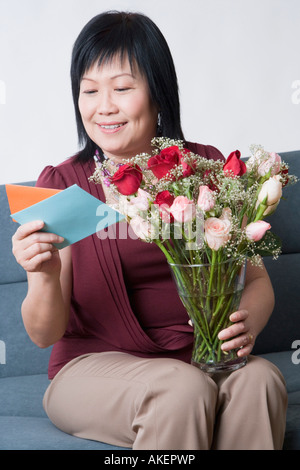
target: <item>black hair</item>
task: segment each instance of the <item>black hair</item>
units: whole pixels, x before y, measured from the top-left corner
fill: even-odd
[[[92,158],[96,149],[102,154],[101,149],[90,139],[85,130],[79,109],[78,102],[81,79],[86,71],[94,65],[109,61],[119,54],[121,58],[128,57],[131,67],[136,63],[141,74],[146,77],[150,92],[150,98],[160,112],[160,135],[174,139],[184,140],[180,118],[180,107],[177,78],[173,60],[167,42],[158,27],[145,15],[138,13],[110,11],[98,15],[91,19],[81,31],[73,47],[71,67],[71,77],[73,98],[75,109],[78,137],[82,150],[78,153],[77,160],[86,161]]]

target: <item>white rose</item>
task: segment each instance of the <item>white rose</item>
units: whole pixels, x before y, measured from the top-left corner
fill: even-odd
[[[280,199],[282,195],[282,187],[281,178],[279,175],[275,175],[263,183],[261,190],[258,196],[258,203],[262,203],[267,196],[266,202],[266,205],[269,206],[276,204]]]

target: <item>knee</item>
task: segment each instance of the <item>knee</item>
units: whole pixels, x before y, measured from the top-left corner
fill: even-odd
[[[281,372],[273,363],[263,358],[256,356],[250,356],[247,365],[232,375],[232,377],[236,379],[237,382],[240,382],[240,387],[245,390],[245,387],[252,390],[252,393],[260,394],[261,393],[271,394],[279,397],[284,401],[286,400],[287,394],[285,381]]]
[[[150,386],[159,393],[164,396],[166,405],[172,407],[174,412],[174,405],[181,408],[186,406],[190,408],[196,407],[199,408],[199,404],[206,409],[214,409],[216,404],[218,391],[216,384],[209,376],[194,366],[180,361],[174,361],[174,363],[166,369],[162,369],[160,374]]]
[[[280,370],[271,362],[261,357],[255,356],[250,356],[247,367],[248,367],[248,375],[249,379],[250,379],[264,383],[267,388],[277,385],[285,388],[285,381],[283,376]]]

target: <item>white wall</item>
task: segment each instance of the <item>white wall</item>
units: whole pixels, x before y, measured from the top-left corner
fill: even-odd
[[[260,143],[269,151],[284,151],[300,149],[300,64],[299,60],[300,30],[300,0],[294,0],[62,0],[0,0],[0,183],[20,182],[35,179],[46,164],[57,164],[77,151],[77,139],[69,79],[70,58],[72,46],[81,29],[91,17],[107,9],[140,11],[150,16],[160,27],[170,46],[177,69],[181,95],[183,128],[187,139],[217,146],[226,155],[238,148],[244,156],[248,155],[250,143]]]

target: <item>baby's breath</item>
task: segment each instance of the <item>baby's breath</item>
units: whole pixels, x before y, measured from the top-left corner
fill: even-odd
[[[145,241],[163,243],[169,253],[177,253],[178,258],[190,263],[209,261],[212,253],[206,242],[204,227],[204,221],[212,217],[221,218],[224,210],[230,210],[231,219],[230,237],[219,251],[222,259],[246,257],[256,266],[262,266],[261,256],[272,255],[275,260],[280,255],[280,241],[269,230],[266,236],[258,242],[247,239],[245,225],[255,220],[258,195],[263,183],[270,175],[260,178],[258,169],[271,155],[259,145],[251,145],[250,150],[252,155],[246,162],[247,171],[240,176],[223,170],[224,160],[210,160],[185,149],[183,141],[160,137],[152,139],[152,154],[142,153],[122,162],[125,164],[136,165],[141,169],[143,176],[140,188],[150,196],[150,200],[148,211],[137,212],[152,228],[151,233],[155,233],[155,241],[152,236],[146,237]],[[168,191],[173,197],[184,196],[193,201],[196,208],[196,217],[188,224],[180,224],[169,221],[163,221],[154,203],[157,195],[164,191]],[[125,214],[129,223],[131,218],[126,213],[128,206],[139,195],[121,196],[117,187],[113,185],[111,180],[118,167],[112,164],[108,159],[100,164],[97,162],[95,171],[89,180],[97,184],[107,184],[114,197],[114,201],[119,200],[119,211]],[[181,152],[181,163],[173,166],[166,175],[158,179],[148,167],[148,162],[151,157],[159,155],[161,151],[176,146]],[[207,186],[212,192],[214,199],[214,207],[206,213],[202,212],[197,205],[200,186]],[[288,173],[288,165],[282,161],[280,167],[280,176],[283,187],[297,182],[298,178]],[[185,176],[186,168],[191,168],[189,175]]]

